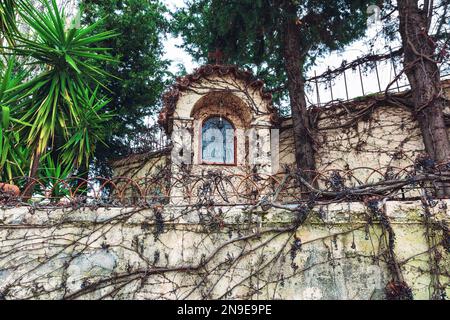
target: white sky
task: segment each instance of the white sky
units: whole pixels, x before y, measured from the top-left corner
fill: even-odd
[[[175,38],[169,34],[165,43],[165,52],[166,50],[165,58],[171,60],[172,62],[169,70],[174,73],[180,70],[176,67],[180,64],[184,65],[188,73],[192,72],[199,65],[194,62],[190,55],[186,53],[183,49],[176,47],[182,44],[182,40],[181,37]],[[179,8],[185,7],[184,0],[161,0],[168,8],[172,12]]]

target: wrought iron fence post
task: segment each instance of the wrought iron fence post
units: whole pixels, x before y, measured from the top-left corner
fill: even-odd
[[[318,88],[317,74],[315,70],[314,72],[315,77],[315,81],[317,96],[317,105],[320,106],[321,104],[320,99],[319,86]]]

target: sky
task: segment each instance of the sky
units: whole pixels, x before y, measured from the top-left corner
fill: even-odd
[[[180,64],[184,65],[187,72],[189,73],[193,71],[199,65],[194,62],[190,55],[186,53],[183,49],[179,48],[183,41],[182,41],[181,37],[176,38],[168,34],[167,40],[165,42],[165,52],[166,50],[165,58],[172,61],[170,68],[171,72],[175,73],[180,70],[176,67]],[[185,7],[185,0],[161,0],[168,8],[172,12],[179,8]]]

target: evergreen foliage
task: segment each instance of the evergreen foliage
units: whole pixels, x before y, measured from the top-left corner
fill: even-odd
[[[284,25],[287,19],[292,18],[296,19],[300,31],[297,35],[302,46],[297,49],[306,56],[303,73],[314,63],[316,58],[323,55],[331,50],[338,50],[365,34],[367,16],[366,11],[369,1],[355,0],[322,1],[318,0],[298,1],[251,0],[233,1],[207,0],[187,1],[187,7],[174,12],[174,33],[183,37],[185,50],[199,61],[204,61],[209,52],[217,48],[221,50],[229,63],[253,69],[258,77],[265,80],[267,87],[273,90],[278,101],[287,95],[286,75],[283,36],[284,38]],[[292,12],[286,11],[281,3],[292,2],[296,11]]]
[[[98,44],[98,46],[112,48],[110,53],[118,63],[107,61],[100,62],[100,67],[115,76],[106,82],[107,90],[103,90],[107,95],[110,91],[111,101],[106,108],[116,115],[108,124],[108,131],[106,139],[106,145],[99,144],[96,151],[97,167],[101,174],[107,174],[108,167],[107,163],[110,159],[131,153],[131,145],[136,134],[147,129],[146,118],[154,116],[160,106],[160,97],[167,84],[170,77],[166,70],[169,62],[163,59],[163,39],[164,33],[168,28],[168,22],[164,16],[166,9],[159,1],[125,0],[82,0],[83,11],[82,24],[89,24],[101,21],[97,27],[97,31],[114,30],[122,35],[119,37],[111,38]],[[99,21],[103,16],[106,19]]]

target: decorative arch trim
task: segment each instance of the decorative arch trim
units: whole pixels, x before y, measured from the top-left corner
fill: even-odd
[[[235,65],[214,65],[208,64],[202,66],[194,71],[192,74],[177,78],[176,83],[162,96],[163,103],[163,107],[159,115],[158,123],[165,129],[167,133],[171,133],[172,127],[173,117],[177,103],[183,91],[187,91],[192,84],[207,78],[210,77],[217,76],[222,77],[231,75],[236,79],[244,82],[246,86],[258,91],[262,99],[268,102],[268,110],[271,116],[272,121],[276,122],[279,118],[276,110],[272,104],[272,94],[265,90],[263,81],[255,78],[251,71],[245,70],[241,70]]]

